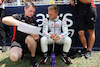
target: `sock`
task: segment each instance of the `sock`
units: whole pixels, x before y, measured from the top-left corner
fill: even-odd
[[[88,48],[84,48],[85,52],[87,49]]]
[[[67,54],[69,53],[64,52],[62,53],[63,57],[67,57]]]
[[[48,55],[46,51],[44,54],[43,52],[44,57],[47,57]]]
[[[31,63],[33,64],[37,62],[36,59],[36,57],[31,57]]]
[[[31,57],[32,60],[36,60],[36,57]]]
[[[92,52],[89,50],[87,50],[87,52]]]

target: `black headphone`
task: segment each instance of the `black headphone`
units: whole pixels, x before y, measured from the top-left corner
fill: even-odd
[[[23,17],[25,18],[25,23],[31,24],[32,22],[32,18],[30,18],[27,16]]]

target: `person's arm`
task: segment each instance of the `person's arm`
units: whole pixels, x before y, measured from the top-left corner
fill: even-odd
[[[48,32],[48,21],[49,20],[45,19],[43,24],[43,28],[42,33],[43,31],[43,36],[50,37],[51,36]]]
[[[91,3],[91,0],[78,0],[81,2],[85,4],[87,4]]]
[[[15,19],[11,16],[6,16],[8,17],[4,17],[2,20],[3,23],[7,25],[14,26],[18,26],[19,22],[22,22],[20,21]]]
[[[66,19],[63,19],[62,24],[62,31],[63,33],[59,35],[61,39],[62,38],[68,36],[68,29],[66,21]]]
[[[0,0],[0,6],[2,4],[4,0]]]

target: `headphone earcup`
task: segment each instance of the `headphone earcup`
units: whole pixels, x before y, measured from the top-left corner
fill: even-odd
[[[32,18],[30,18],[27,16],[25,16],[25,22],[29,24],[33,23],[32,22]]]
[[[23,17],[25,18],[25,22],[28,23],[28,21],[31,19],[27,16]]]

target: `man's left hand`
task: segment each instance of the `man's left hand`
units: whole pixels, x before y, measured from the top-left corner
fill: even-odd
[[[57,41],[61,38],[59,37],[61,36],[57,35],[53,38],[52,38],[55,43]]]

